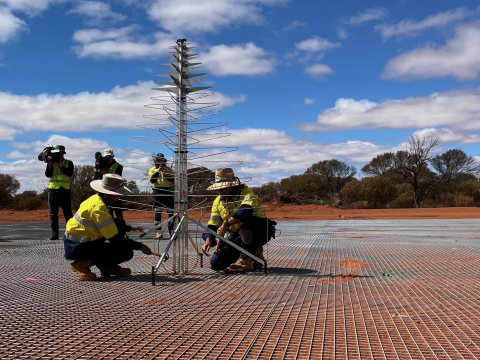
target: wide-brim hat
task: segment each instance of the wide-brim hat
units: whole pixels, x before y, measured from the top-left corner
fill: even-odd
[[[131,191],[124,186],[125,180],[120,175],[114,174],[104,174],[102,180],[95,180],[90,182],[90,186],[96,191],[104,194],[115,195],[131,195]]]
[[[217,190],[233,186],[244,185],[244,183],[240,181],[237,177],[235,177],[234,171],[230,168],[221,168],[216,171],[215,176],[215,183],[208,187],[207,190]]]

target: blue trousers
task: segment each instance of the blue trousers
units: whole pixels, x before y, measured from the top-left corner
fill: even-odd
[[[251,232],[254,236],[253,240],[249,245],[243,243],[239,235],[235,234],[232,238],[233,242],[253,255],[255,255],[256,247],[264,246],[267,242],[267,219],[260,218],[253,216],[244,220],[243,223],[242,228]],[[222,243],[220,247],[220,253],[212,255],[210,259],[210,263],[213,270],[223,270],[233,263],[234,263],[239,259],[246,259],[248,256],[236,249],[225,243]]]

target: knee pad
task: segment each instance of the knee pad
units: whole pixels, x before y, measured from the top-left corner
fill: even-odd
[[[241,238],[242,242],[248,245],[249,244],[253,241],[253,233],[249,231],[244,229],[240,229],[239,232],[239,234]]]

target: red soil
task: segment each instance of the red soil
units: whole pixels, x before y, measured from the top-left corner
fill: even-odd
[[[325,220],[337,220],[341,221],[348,220],[389,219],[473,219],[480,218],[480,209],[475,207],[435,208],[407,209],[341,210],[327,206],[311,205],[280,205],[266,204],[262,206],[267,216],[272,219],[279,221],[302,221]],[[43,222],[49,221],[49,210],[23,211],[0,210],[0,222],[10,222],[14,223],[23,222]],[[133,211],[124,211],[124,216],[127,222],[141,222],[152,221],[152,213]],[[209,217],[208,213],[201,214],[198,210],[190,213],[190,215],[198,220],[206,221]],[[64,217],[60,215],[61,221]]]

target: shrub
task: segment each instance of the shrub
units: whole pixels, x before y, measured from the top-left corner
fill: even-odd
[[[459,193],[455,195],[455,206],[460,207],[467,207],[472,206],[474,205],[474,201],[473,197],[465,195],[461,193]]]
[[[44,203],[40,197],[39,197],[35,191],[24,191],[23,193],[17,194],[14,198],[14,210],[37,210],[43,207]]]

